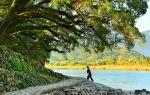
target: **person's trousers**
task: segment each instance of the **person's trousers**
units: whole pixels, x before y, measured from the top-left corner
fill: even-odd
[[[87,77],[88,80],[91,79],[91,81],[94,81],[92,77],[93,76],[89,74]]]

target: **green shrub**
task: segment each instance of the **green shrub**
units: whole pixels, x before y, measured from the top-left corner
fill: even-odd
[[[13,69],[15,71],[23,71],[28,72],[32,71],[32,70],[28,68],[32,68],[28,65],[26,64],[28,63],[26,63],[14,58],[11,58],[9,61],[9,63],[11,67],[11,69]]]
[[[0,68],[0,93],[4,91],[10,91],[17,90],[15,78],[14,73],[9,71],[9,70],[4,69]]]

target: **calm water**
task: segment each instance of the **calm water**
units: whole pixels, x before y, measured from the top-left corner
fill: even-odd
[[[150,72],[145,72],[123,71],[108,71],[96,70],[92,70],[93,77],[94,81],[99,83],[104,84],[111,87],[116,88],[120,88],[126,90],[130,90],[141,89],[145,88],[144,89],[150,90]],[[66,75],[80,77],[86,78],[87,75],[86,70],[54,70],[54,71],[65,74]]]

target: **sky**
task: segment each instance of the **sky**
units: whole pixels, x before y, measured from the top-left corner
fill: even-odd
[[[141,32],[148,30],[150,30],[150,2],[149,0],[148,5],[149,7],[146,14],[141,17],[137,20],[136,26],[139,30]]]
[[[146,56],[150,57],[150,49],[149,51],[150,47],[150,1],[148,3],[149,8],[147,9],[147,13],[141,17],[137,20],[136,27],[140,30],[138,31],[145,33],[143,34],[147,34],[145,35],[146,37],[146,42],[143,48],[142,46],[141,48],[140,44],[137,43],[137,45],[136,43],[133,49]],[[148,29],[149,31],[149,32],[147,31]],[[148,33],[145,32],[146,30],[147,32]]]

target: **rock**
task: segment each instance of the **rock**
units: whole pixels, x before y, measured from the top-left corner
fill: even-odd
[[[122,89],[116,89],[117,94],[120,95],[124,95],[124,93]]]
[[[146,89],[142,89],[143,92],[146,92]]]
[[[147,94],[150,94],[150,91],[146,91]]]
[[[142,90],[135,90],[135,93],[133,94],[142,94]]]

